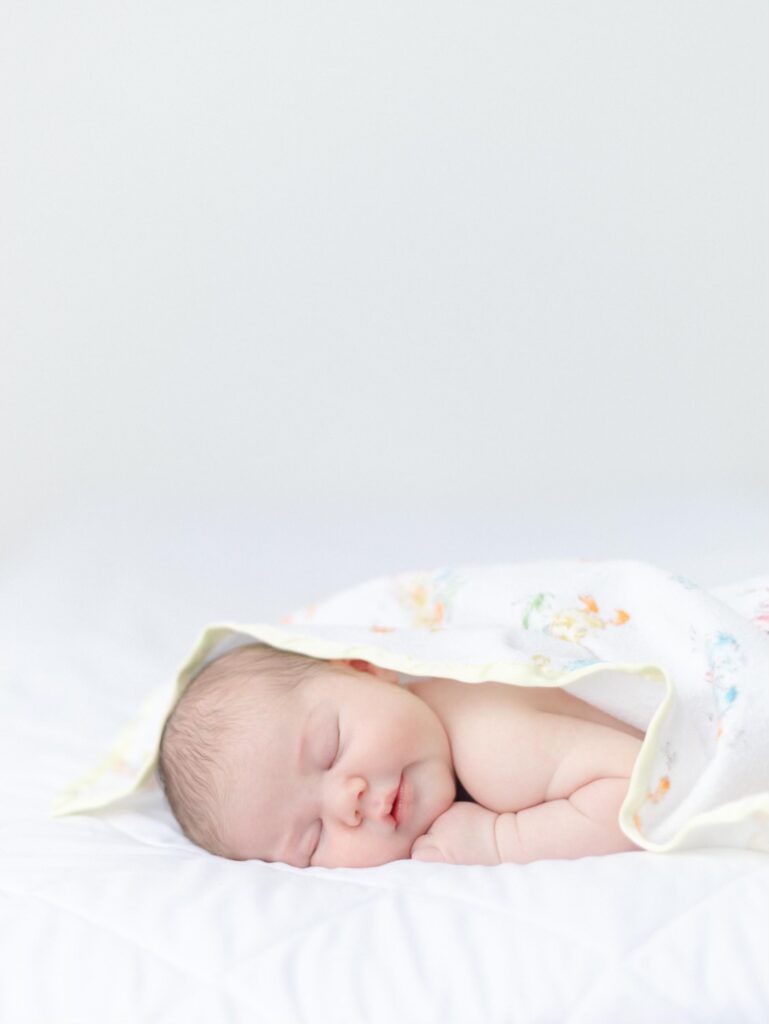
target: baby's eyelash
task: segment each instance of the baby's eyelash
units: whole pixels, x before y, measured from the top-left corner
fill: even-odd
[[[338,724],[337,727],[337,733],[338,731],[336,751],[332,760],[330,767],[333,767],[337,760],[339,756],[341,745],[341,732]]]
[[[341,747],[341,732],[339,724],[337,722],[337,733],[338,731],[336,751],[329,767],[329,771],[333,767],[338,759]],[[323,830],[322,822],[321,820],[321,826],[318,835],[318,839],[313,848],[310,854],[310,861],[317,851],[320,844],[321,835]]]

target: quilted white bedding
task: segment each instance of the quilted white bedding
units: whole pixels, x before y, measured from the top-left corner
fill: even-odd
[[[641,851],[613,856],[487,868],[399,862],[372,869],[300,870],[278,864],[232,862],[209,856],[182,837],[158,791],[142,792],[112,810],[54,820],[48,813],[54,792],[98,758],[147,692],[173,672],[197,627],[215,619],[257,619],[275,615],[271,569],[247,582],[233,568],[245,537],[217,538],[219,576],[196,577],[204,535],[159,557],[148,542],[117,550],[85,530],[74,538],[50,540],[4,564],[0,581],[0,807],[0,1021],[9,1024],[44,1021],[59,1024],[189,1024],[219,1022],[459,1022],[681,1022],[765,1022],[769,1015],[769,855],[751,850],[717,849],[662,855]],[[329,579],[317,592],[332,591],[342,581]],[[227,573],[238,581],[227,591]]]

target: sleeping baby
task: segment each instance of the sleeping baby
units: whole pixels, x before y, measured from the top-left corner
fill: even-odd
[[[469,684],[445,678],[411,678],[360,660],[319,660],[254,642],[215,659],[188,686],[166,722],[160,745],[158,775],[169,803],[186,837],[212,853],[236,860],[258,859],[305,867],[367,867],[402,859],[482,865],[604,854],[640,849],[622,833],[617,820],[644,734],[557,687],[527,687],[491,682]]]

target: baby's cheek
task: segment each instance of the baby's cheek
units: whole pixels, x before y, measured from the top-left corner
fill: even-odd
[[[409,858],[413,839],[395,834],[385,835],[372,835],[356,834],[357,830],[347,835],[338,837],[334,843],[330,842],[322,857],[318,861],[319,866],[334,867],[371,867]]]

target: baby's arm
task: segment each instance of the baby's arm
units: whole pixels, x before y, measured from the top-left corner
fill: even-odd
[[[475,803],[456,803],[435,821],[426,834],[415,841],[411,853],[412,859],[460,864],[493,865],[506,862],[525,863],[542,859],[569,859],[638,849],[620,830],[617,818],[629,784],[627,778],[602,778],[579,788],[567,799],[551,800],[517,812],[497,813]]]
[[[539,710],[520,700],[512,686],[494,683],[468,685],[448,680],[430,680],[420,686],[421,695],[435,708],[448,732],[456,773],[476,804],[454,804],[412,847],[412,857],[468,864],[523,863],[539,859],[565,859],[637,849],[621,830],[618,818],[642,740],[621,731],[587,720]]]
[[[467,684],[451,680],[433,679],[419,684],[418,692],[437,712],[449,736],[454,768],[464,787],[475,802],[495,812],[517,812],[548,802],[567,799],[591,782],[615,778],[629,779],[642,744],[640,739],[614,728],[572,716],[541,711],[518,696],[516,687],[497,683]]]
[[[601,778],[579,788],[567,799],[554,799],[514,813],[498,814],[494,827],[495,840],[500,862],[526,863],[541,859],[572,859],[588,856],[624,852],[639,849],[619,828],[618,815],[629,785],[628,778]]]

